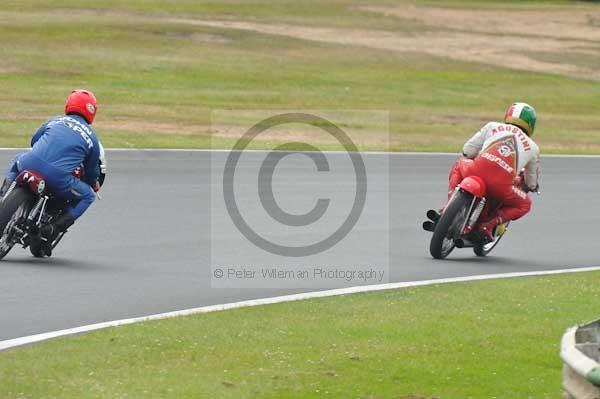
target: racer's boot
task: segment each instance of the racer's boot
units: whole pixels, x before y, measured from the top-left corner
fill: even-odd
[[[74,224],[74,219],[69,212],[64,212],[55,220],[51,223],[43,227],[40,231],[40,235],[42,238],[50,248],[52,244],[60,234],[65,231]]]
[[[489,242],[494,241],[495,237],[500,231],[499,226],[504,226],[503,221],[501,217],[496,217],[480,224],[480,229],[483,233],[485,237]]]
[[[38,240],[34,240],[30,245],[29,249],[32,255],[37,258],[42,258],[46,256],[49,257],[52,255],[52,250],[51,245],[46,244],[46,242]]]

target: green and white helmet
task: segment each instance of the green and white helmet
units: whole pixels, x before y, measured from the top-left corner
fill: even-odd
[[[504,121],[505,123],[515,125],[521,128],[527,135],[531,137],[533,135],[536,123],[537,117],[535,109],[527,103],[514,103],[506,110]]]

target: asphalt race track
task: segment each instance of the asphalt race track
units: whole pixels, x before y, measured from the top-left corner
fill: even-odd
[[[110,174],[100,201],[74,226],[51,259],[36,260],[26,251],[16,247],[0,264],[0,340],[99,322],[201,306],[290,293],[298,291],[275,289],[211,289],[209,208],[206,198],[210,180],[210,157],[226,159],[226,152],[146,151],[108,151]],[[367,168],[377,173],[377,163],[389,158],[390,168],[381,168],[382,179],[390,178],[390,281],[408,281],[469,275],[593,266],[600,265],[598,249],[600,158],[546,157],[542,163],[542,196],[534,198],[534,209],[528,217],[511,225],[510,232],[488,258],[476,258],[470,249],[456,250],[447,261],[432,261],[428,252],[430,234],[420,229],[426,208],[440,205],[444,196],[447,173],[456,156],[411,154],[363,154]],[[306,172],[306,160],[290,157],[285,171],[291,183]],[[8,161],[17,151],[0,151],[0,164],[3,172]],[[368,237],[378,238],[377,226],[370,226]],[[228,246],[226,237],[217,239],[216,245]],[[368,246],[376,244],[365,240],[361,245]]]

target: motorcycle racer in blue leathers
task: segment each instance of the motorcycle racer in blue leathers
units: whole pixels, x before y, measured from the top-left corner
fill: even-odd
[[[8,172],[0,193],[0,199],[21,171],[32,170],[41,173],[56,196],[70,202],[63,214],[41,231],[42,235],[50,242],[74,223],[89,207],[94,202],[99,185],[102,146],[91,126],[97,110],[97,103],[93,93],[86,90],[74,90],[67,99],[64,115],[54,117],[42,124],[32,137],[30,150],[18,156],[10,162]],[[73,172],[82,167],[81,179],[74,176]]]

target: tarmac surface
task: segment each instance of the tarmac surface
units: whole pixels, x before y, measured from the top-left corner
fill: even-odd
[[[211,236],[211,213],[210,198],[211,173],[219,178],[217,165],[223,165],[228,153],[205,151],[108,151],[109,173],[102,197],[70,231],[50,259],[34,259],[28,251],[15,247],[0,264],[0,340],[100,322],[215,304],[301,292],[311,289],[211,288],[211,249],[227,249],[230,242],[227,236]],[[535,196],[531,214],[511,225],[510,232],[487,258],[476,258],[470,249],[456,250],[446,261],[433,261],[428,252],[430,234],[420,229],[426,209],[441,205],[445,195],[448,170],[457,156],[432,154],[366,154],[362,156],[367,168],[371,192],[380,184],[389,183],[389,225],[358,224],[356,233],[361,235],[360,245],[354,245],[357,257],[364,248],[376,247],[382,240],[389,239],[389,254],[382,254],[389,262],[389,281],[393,282],[498,273],[583,267],[600,265],[597,228],[600,224],[600,157],[545,157],[542,162],[542,196]],[[314,168],[301,157],[288,157],[282,172],[289,185],[299,185]],[[237,168],[251,168],[265,156],[263,152],[246,153]],[[0,151],[0,165],[5,165],[17,151]],[[282,200],[290,202],[306,200],[301,192],[294,197]],[[240,263],[244,263],[244,252],[231,250]],[[354,174],[354,170],[349,168],[343,173]]]

